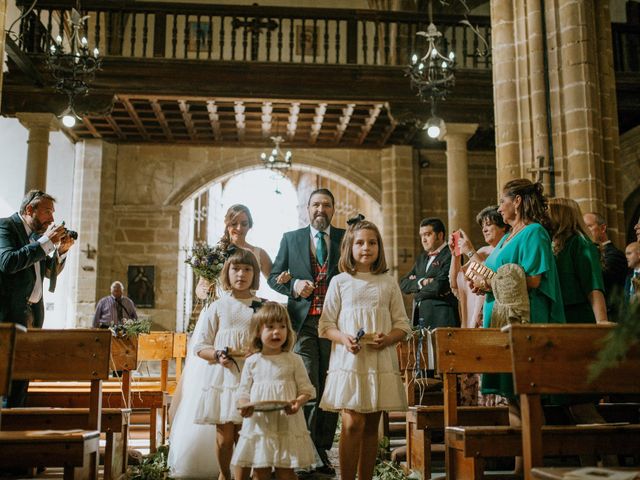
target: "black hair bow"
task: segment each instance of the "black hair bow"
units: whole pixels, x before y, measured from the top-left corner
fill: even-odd
[[[265,300],[264,299],[260,299],[258,300],[253,300],[249,306],[253,309],[254,313],[258,311],[263,305]]]
[[[359,223],[365,219],[365,216],[361,214],[357,214],[357,215],[353,217],[348,219],[346,223],[350,226],[353,226]]]
[[[223,253],[223,255],[226,260],[235,253],[236,253],[237,249],[236,245],[230,244]]]

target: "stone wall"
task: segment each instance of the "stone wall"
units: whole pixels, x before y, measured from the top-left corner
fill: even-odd
[[[640,213],[640,125],[624,133],[620,139],[620,158],[621,168],[624,173],[622,177],[622,182],[621,195],[624,200],[625,232],[625,240],[617,246],[622,247],[624,243],[632,241],[632,228],[635,223],[639,221]]]

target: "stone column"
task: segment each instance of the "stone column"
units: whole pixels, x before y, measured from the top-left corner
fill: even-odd
[[[49,132],[58,130],[58,121],[54,114],[48,113],[29,113],[23,112],[16,115],[22,125],[29,130],[27,160],[26,169],[25,192],[33,189],[46,190],[47,169],[49,141]]]
[[[72,251],[72,275],[75,280],[71,293],[76,310],[71,316],[71,327],[91,327],[97,298],[108,294],[108,288],[100,290],[98,280],[102,271],[108,270],[106,275],[110,276],[110,269],[103,266],[104,262],[109,263],[112,253],[109,249],[111,242],[100,237],[111,238],[112,226],[104,221],[112,214],[113,194],[112,186],[116,168],[109,168],[109,149],[114,150],[115,146],[105,143],[100,140],[88,140],[76,143],[76,157],[74,177],[72,224],[79,234],[78,245]],[[110,196],[110,207],[103,204],[105,196]]]
[[[471,232],[468,171],[467,142],[472,135],[476,132],[478,124],[447,123],[443,137],[447,144],[446,154],[447,158],[447,174],[448,232],[452,232],[461,228],[467,233]]]
[[[409,146],[393,146],[382,151],[381,157],[382,173],[382,205],[383,225],[382,232],[387,265],[395,276],[404,275],[411,267],[415,259],[414,249],[417,227],[414,223],[414,172],[413,149]]]
[[[4,59],[5,43],[5,35],[6,13],[7,4],[6,0],[0,0],[0,59]],[[1,105],[2,94],[3,76],[3,72],[4,68],[0,68],[0,107]]]
[[[615,99],[615,92],[610,23],[609,2],[598,0],[491,0],[497,168],[499,185],[516,176],[537,177],[537,156],[545,157],[544,168],[550,168],[552,158],[555,176],[542,173],[546,192],[575,199],[584,211],[598,211],[604,215],[613,235],[620,235],[622,200],[620,196],[619,143]]]

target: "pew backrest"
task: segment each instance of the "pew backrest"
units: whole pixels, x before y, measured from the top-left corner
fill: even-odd
[[[579,325],[514,325],[510,327],[510,340],[515,389],[518,394],[534,394],[625,393],[640,393],[640,347],[633,348],[629,351],[626,360],[615,366],[605,370],[593,381],[589,381],[589,368],[594,363],[608,336],[615,327],[585,324]]]
[[[0,323],[0,404],[3,397],[7,395],[9,390],[9,386],[11,381],[14,358],[14,351],[17,334],[21,331],[24,332],[24,328],[18,325],[11,323]]]
[[[112,336],[110,330],[82,329],[48,330],[31,329],[25,334],[19,335],[16,342],[13,373],[13,379],[19,380],[82,381],[90,381],[91,387],[88,423],[87,429],[100,430],[102,399],[102,381],[108,379],[110,350]]]
[[[511,363],[508,333],[497,329],[439,328],[435,330],[437,363],[438,370],[443,377],[445,420],[445,427],[458,425],[457,396],[457,375],[472,373],[505,373],[511,371]]]

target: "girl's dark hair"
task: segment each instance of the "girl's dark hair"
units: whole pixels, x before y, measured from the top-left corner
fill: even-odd
[[[379,230],[375,224],[366,220],[361,220],[349,225],[343,238],[341,245],[340,257],[338,266],[340,271],[354,275],[356,271],[355,260],[352,254],[352,249],[355,237],[356,231],[367,229],[375,232],[378,243],[378,257],[371,266],[371,273],[376,274],[384,273],[388,271],[384,251],[383,241]]]
[[[540,224],[551,234],[552,230],[551,223],[548,213],[548,209],[547,200],[543,193],[544,189],[543,185],[539,182],[533,182],[528,179],[521,178],[512,180],[506,183],[503,188],[503,194],[508,196],[514,200],[516,196],[520,196],[522,200],[517,212],[525,223],[535,222]]]
[[[236,220],[238,216],[242,213],[246,214],[249,224],[249,228],[253,228],[253,220],[249,209],[245,205],[239,204],[234,204],[228,208],[224,218],[224,231],[219,242],[220,245],[225,249],[231,244],[231,240],[228,231],[228,227]]]
[[[484,208],[476,215],[476,221],[482,228],[487,220],[490,225],[495,225],[499,228],[503,228],[507,233],[510,229],[510,225],[506,224],[503,219],[501,214],[498,211],[498,205],[493,205]]]
[[[222,288],[227,291],[231,290],[232,288],[229,281],[229,272],[230,266],[238,264],[251,266],[253,269],[253,277],[250,289],[258,291],[260,278],[260,271],[257,259],[255,255],[251,251],[240,248],[236,248],[233,254],[226,260],[221,273],[221,279]]]
[[[579,206],[575,200],[566,198],[553,198],[549,200],[549,213],[553,230],[552,240],[553,242],[553,250],[556,255],[561,252],[569,239],[575,235],[581,235],[585,238],[591,240]]]
[[[287,329],[287,337],[282,347],[282,352],[287,352],[292,350],[295,344],[296,336],[293,330],[289,315],[286,307],[276,302],[271,301],[267,301],[257,310],[252,319],[253,327],[253,339],[251,345],[252,351],[257,352],[261,351],[263,347],[261,336],[263,326],[270,323],[281,322],[285,324]]]

